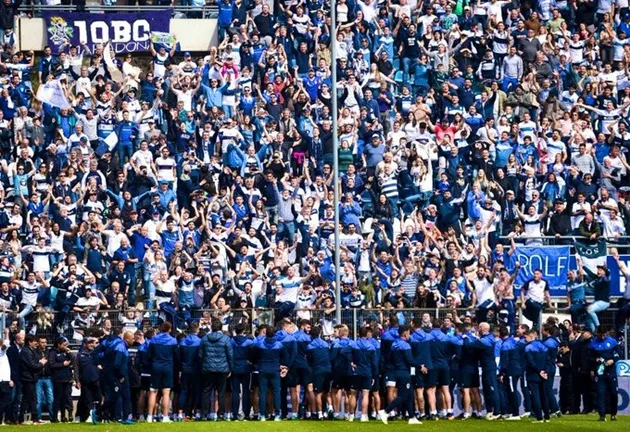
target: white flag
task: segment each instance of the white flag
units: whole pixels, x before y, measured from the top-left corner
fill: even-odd
[[[57,80],[51,80],[40,86],[37,93],[37,98],[44,103],[46,103],[55,107],[64,108],[70,108],[70,105],[63,89],[59,81]]]
[[[116,133],[117,132],[112,132],[103,140],[106,145],[107,145],[110,152],[113,151],[113,150],[118,142],[118,137]]]

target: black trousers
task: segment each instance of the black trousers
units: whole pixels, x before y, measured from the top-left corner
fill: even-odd
[[[83,422],[87,419],[90,413],[93,408],[97,410],[97,415],[101,416],[99,411],[102,395],[100,384],[101,382],[97,381],[92,383],[81,382],[81,395],[77,407],[77,415]]]
[[[589,372],[584,373],[578,373],[573,376],[574,391],[573,404],[571,411],[575,414],[580,413],[580,407],[587,412],[592,412],[594,409],[593,386],[592,379]]]
[[[232,390],[232,412],[235,419],[238,417],[239,409],[239,402],[242,393],[242,404],[244,415],[248,418],[251,406],[250,399],[250,386],[251,376],[250,372],[245,374],[232,374],[231,378]]]
[[[50,420],[56,421],[59,411],[61,411],[61,419],[63,420],[72,419],[73,406],[72,403],[72,383],[68,382],[53,382],[53,419]]]
[[[32,421],[39,420],[37,413],[37,403],[36,386],[36,382],[22,381],[22,402],[20,412],[19,421],[23,421],[25,413],[30,413]]]
[[[537,420],[549,419],[550,417],[549,408],[547,400],[545,388],[545,384],[544,380],[538,381],[539,380],[533,381],[528,380],[528,386],[530,393],[532,410]]]
[[[573,390],[573,377],[571,373],[561,373],[560,386],[559,396],[560,402],[560,409],[562,413],[567,413],[572,411],[573,407],[573,401],[574,397]]]
[[[215,391],[217,392],[218,403],[219,405],[218,414],[225,414],[225,392],[228,373],[220,372],[204,372],[202,378],[203,385],[202,390],[202,417],[206,417],[210,411],[210,404],[211,398]]]

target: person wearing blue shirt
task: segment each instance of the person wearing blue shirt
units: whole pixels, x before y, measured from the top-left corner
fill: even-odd
[[[593,339],[589,346],[592,369],[591,373],[594,378],[596,385],[599,417],[598,421],[605,421],[607,411],[611,416],[611,421],[617,421],[616,417],[618,406],[618,387],[616,367],[616,363],[620,358],[620,347],[617,341],[611,337],[603,326],[599,326],[597,330],[597,337]],[[606,399],[609,403],[607,408]]]
[[[320,338],[321,330],[318,326],[310,329],[310,336],[312,340],[306,347],[308,365],[312,374],[312,384],[314,395],[314,405],[317,412],[317,419],[322,421],[324,407],[323,394],[325,390],[329,389],[331,371],[331,352],[329,344]]]
[[[244,335],[245,331],[245,325],[239,322],[234,329],[234,335],[231,340],[234,357],[234,366],[230,377],[232,386],[232,418],[238,419],[239,408],[241,400],[243,413],[247,416],[251,410],[250,393],[249,395],[252,367],[252,356],[254,347],[256,342],[251,338]]]
[[[554,379],[556,372],[556,359],[558,355],[558,349],[560,345],[560,341],[556,338],[559,330],[556,326],[548,323],[545,323],[542,327],[543,344],[547,347],[548,351],[546,370],[548,377],[545,383],[546,394],[550,412],[558,417],[561,415],[559,405],[553,389]]]
[[[346,392],[347,403],[350,408],[348,415],[353,418],[355,403],[356,405],[356,390],[354,387],[354,372],[352,364],[352,354],[354,347],[354,341],[348,338],[349,331],[347,326],[343,325],[339,328],[338,339],[334,340],[332,347],[331,359],[333,368],[332,376],[333,400],[334,418],[339,419],[341,415],[341,404],[342,400],[340,389]]]
[[[499,371],[499,375],[506,397],[508,409],[508,415],[504,418],[507,420],[520,420],[520,404],[518,390],[518,382],[522,374],[522,362],[518,347],[519,342],[511,335],[507,327],[501,327],[500,331],[500,335],[502,342],[500,352]]]
[[[450,374],[449,359],[451,358],[453,350],[453,345],[458,345],[459,343],[455,337],[449,336],[442,331],[442,320],[436,319],[433,324],[433,328],[431,334],[434,340],[431,344],[431,356],[434,369],[430,372],[435,375],[430,379],[436,383],[436,388],[441,392],[444,402],[442,406],[442,412],[446,411],[445,415],[449,418],[453,417],[452,400],[450,390]],[[432,409],[429,417],[434,418],[438,413]]]
[[[304,392],[304,399],[299,406],[304,408],[305,412],[309,412],[307,408],[311,407],[311,412],[315,412],[313,407],[314,395],[312,388],[312,375],[307,358],[307,348],[312,340],[310,335],[311,327],[311,322],[305,319],[300,321],[300,330],[294,333],[294,337],[297,345],[297,353],[294,362],[293,368],[295,372],[296,382]],[[296,388],[296,394],[299,399],[299,393]]]
[[[369,421],[368,414],[369,396],[373,381],[378,379],[378,360],[375,347],[370,340],[372,330],[368,327],[361,327],[359,334],[359,338],[353,346],[352,355],[352,361],[355,366],[354,386],[356,391],[361,393],[362,402],[361,407],[361,422]]]
[[[381,337],[381,356],[384,361],[389,358],[389,354],[392,346],[399,337],[398,329],[399,325],[398,318],[395,314],[389,317],[389,329],[383,333]],[[386,395],[388,403],[395,397],[395,381],[389,381],[385,380],[385,385],[387,389]]]
[[[411,327],[404,325],[398,328],[399,338],[392,344],[387,361],[387,379],[396,381],[397,397],[389,403],[385,409],[379,411],[380,418],[384,424],[388,424],[388,415],[395,409],[400,413],[404,415],[405,411],[409,417],[408,423],[417,425],[422,423],[415,417],[413,392],[411,388],[411,370],[415,364],[411,348],[408,342],[410,338]]]
[[[149,348],[149,357],[151,361],[151,387],[149,397],[147,423],[153,422],[153,414],[157,399],[157,392],[161,390],[162,396],[162,412],[163,418],[162,422],[167,423],[172,421],[169,419],[170,397],[170,391],[174,383],[173,371],[178,352],[178,347],[176,339],[170,335],[172,327],[171,322],[164,322],[160,328],[160,333],[152,339]]]
[[[497,378],[497,367],[495,355],[495,346],[496,342],[487,322],[483,322],[479,324],[479,337],[472,343],[473,347],[480,352],[480,363],[482,371],[482,385],[487,414],[486,419],[493,420],[499,417],[501,408]],[[464,341],[468,337],[464,335]]]
[[[281,386],[282,414],[288,418],[297,419],[298,415],[298,405],[297,380],[295,364],[298,353],[298,345],[296,340],[291,332],[294,326],[292,322],[287,318],[281,320],[280,325],[281,330],[277,331],[275,335],[276,340],[281,343],[285,350],[286,354],[284,365],[287,367],[287,373],[282,377]],[[287,394],[287,390],[290,394],[292,405],[292,415],[289,417],[288,413]]]
[[[281,343],[276,340],[276,333],[274,327],[267,327],[266,334],[264,338],[257,343],[255,349],[259,374],[259,405],[260,421],[265,421],[267,413],[267,392],[269,388],[273,395],[275,414],[274,421],[280,421],[281,394],[280,385],[281,374],[286,374],[287,370],[286,361],[287,357],[285,348]]]
[[[418,404],[418,408],[420,417],[424,417],[425,413],[425,401],[424,394],[426,389],[427,401],[430,410],[435,410],[436,403],[435,398],[435,374],[429,373],[433,368],[430,345],[433,339],[432,334],[425,332],[422,328],[423,325],[421,316],[413,319],[413,331],[410,337],[409,343],[412,349],[412,353],[415,363],[415,374],[412,374],[412,382]]]
[[[461,337],[462,339],[462,345],[460,369],[460,386],[462,390],[463,418],[470,418],[471,415],[470,410],[473,405],[473,412],[477,412],[477,404],[473,404],[473,401],[480,401],[481,397],[480,393],[479,362],[480,352],[473,346],[477,339],[473,331],[471,323],[464,326]]]
[[[184,413],[191,416],[196,413],[197,415],[200,406],[201,386],[198,377],[200,366],[199,352],[201,340],[198,335],[199,331],[199,327],[198,323],[192,323],[189,327],[188,335],[179,342],[178,353],[181,369],[179,400],[179,408],[178,421],[183,421]]]
[[[536,418],[535,423],[550,422],[549,409],[544,384],[548,377],[546,370],[547,360],[547,348],[538,338],[538,333],[535,329],[531,329],[526,335],[527,344],[525,348],[525,373],[531,400],[532,411]]]
[[[116,420],[120,419],[122,424],[136,424],[131,419],[131,400],[129,382],[129,371],[128,364],[129,356],[128,347],[133,343],[134,337],[133,333],[125,331],[121,338],[120,334],[113,333],[104,340],[99,348],[97,356],[100,356],[103,371],[102,378],[108,377],[104,380],[105,386],[104,405],[102,411],[104,415],[104,420]],[[119,412],[119,406],[123,409]]]

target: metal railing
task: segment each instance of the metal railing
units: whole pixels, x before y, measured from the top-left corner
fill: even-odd
[[[208,4],[201,6],[192,6],[176,5],[172,6],[154,5],[111,5],[89,4],[83,6],[75,5],[22,5],[18,10],[23,13],[29,13],[39,16],[41,11],[61,11],[72,12],[76,11],[94,13],[136,12],[165,10],[166,9],[171,9],[175,18],[181,17],[186,18],[190,18],[209,19],[218,17],[218,9],[216,5]]]
[[[216,309],[193,309],[184,314],[169,315],[163,310],[99,310],[86,314],[70,313],[60,323],[58,312],[45,310],[36,311],[27,318],[26,332],[53,340],[61,333],[68,338],[72,345],[79,345],[83,337],[97,330],[116,331],[122,329],[132,331],[154,329],[162,320],[175,321],[175,327],[183,332],[189,322],[198,322],[202,331],[209,331],[213,320],[220,320],[223,324],[223,330],[227,332],[233,331],[236,325],[243,324],[253,334],[259,324],[274,325],[281,319],[286,317],[297,323],[304,319],[322,328],[322,335],[326,338],[331,336],[337,323],[348,325],[350,337],[357,338],[361,327],[374,324],[386,327],[390,317],[395,315],[400,324],[410,324],[414,318],[421,318],[429,327],[434,318],[443,319],[448,318],[455,322],[459,319],[463,320],[468,316],[474,316],[475,312],[474,308],[464,309],[432,308],[428,309],[345,308],[341,310],[341,322],[337,321],[335,313],[317,309],[295,309],[288,313],[272,308],[251,308],[249,309],[232,309],[223,312]],[[564,300],[555,299],[553,309],[543,311],[543,321],[550,316],[556,317],[561,323],[572,318]],[[610,308],[598,313],[600,324],[608,328],[615,328],[618,309]],[[17,314],[11,314],[0,320],[15,332],[18,327]],[[628,359],[628,344],[626,334],[628,330],[627,322],[624,330],[624,357]],[[523,322],[522,311],[518,303],[515,310],[517,323]],[[499,323],[499,316],[491,313],[488,318],[489,323]]]

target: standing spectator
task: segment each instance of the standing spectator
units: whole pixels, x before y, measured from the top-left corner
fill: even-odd
[[[42,372],[48,361],[45,357],[42,357],[38,351],[38,340],[35,336],[27,335],[25,342],[25,347],[20,351],[21,367],[22,399],[22,403],[20,411],[20,421],[28,422],[36,425],[41,424],[41,419],[38,415],[37,410],[37,396],[36,385]]]
[[[70,351],[68,341],[65,337],[61,337],[55,342],[55,346],[48,353],[48,361],[51,372],[51,377],[53,384],[53,392],[54,396],[51,422],[55,423],[58,422],[58,413],[61,412],[61,422],[64,423],[73,420],[73,415],[72,392],[74,357]]]

